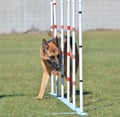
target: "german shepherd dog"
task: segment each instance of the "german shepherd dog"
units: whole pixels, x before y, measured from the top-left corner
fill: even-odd
[[[57,71],[61,71],[61,54],[62,56],[61,47],[61,39],[59,35],[61,34],[58,34],[55,39],[53,33],[49,33],[49,36],[53,37],[52,38],[51,40],[47,41],[44,39],[42,41],[42,48],[40,49],[41,65],[42,63],[43,71],[42,82],[39,94],[37,97],[37,99],[42,99],[44,95],[45,90],[48,82],[51,75],[51,73],[53,70]],[[64,74],[67,79],[67,37],[64,37]],[[72,71],[72,37],[70,37],[70,68],[71,70],[69,71]],[[79,58],[77,46],[76,47],[76,73],[77,71],[79,62]],[[72,95],[72,72],[70,72],[70,95]]]

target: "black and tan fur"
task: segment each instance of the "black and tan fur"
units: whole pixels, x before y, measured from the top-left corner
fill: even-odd
[[[42,48],[41,46],[40,52],[41,62],[43,70],[42,82],[39,94],[37,98],[38,99],[42,99],[44,95],[45,90],[50,77],[51,73],[52,70],[61,71],[61,48],[60,46],[61,40],[58,34],[58,38],[53,38],[53,33],[49,33],[49,34],[52,38],[52,39],[48,41],[47,42],[44,38],[42,42]],[[66,78],[67,76],[67,37],[64,37],[64,74]],[[69,71],[72,71],[72,39],[70,36],[70,59],[71,57],[70,62],[70,66],[71,70]],[[77,45],[76,47],[76,70],[77,72],[79,61],[79,59]],[[70,91],[71,91],[70,93],[72,94],[72,72],[70,72],[70,79],[71,77],[70,84]]]

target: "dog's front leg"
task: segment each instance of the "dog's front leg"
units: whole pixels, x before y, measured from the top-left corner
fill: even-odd
[[[42,99],[44,95],[45,90],[50,77],[51,76],[47,73],[49,72],[44,71],[46,72],[43,72],[42,82],[39,94],[37,97],[37,99]]]

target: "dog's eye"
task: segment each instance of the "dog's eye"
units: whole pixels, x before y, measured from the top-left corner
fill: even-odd
[[[56,58],[54,56],[50,56],[50,59],[53,60]]]

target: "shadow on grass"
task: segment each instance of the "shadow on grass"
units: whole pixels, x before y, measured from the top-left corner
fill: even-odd
[[[83,95],[92,95],[92,92],[87,91],[83,91]],[[76,90],[76,95],[80,95],[80,91],[78,90]]]
[[[5,98],[12,97],[16,97],[19,96],[17,97],[22,96],[26,96],[23,94],[8,94],[6,95],[0,95],[0,99]],[[83,95],[92,95],[92,92],[86,91],[85,92],[84,90]],[[80,91],[78,90],[76,90],[76,95],[80,95]],[[49,95],[43,96],[47,99],[52,97]],[[64,94],[64,97],[67,98],[67,94]]]
[[[5,98],[11,97],[24,96],[24,94],[9,94],[7,95],[0,95],[0,99]]]
[[[83,95],[92,95],[92,92],[87,91],[83,91]],[[80,95],[80,91],[78,90],[76,90],[76,95]],[[65,99],[67,96],[67,94],[64,94]]]

